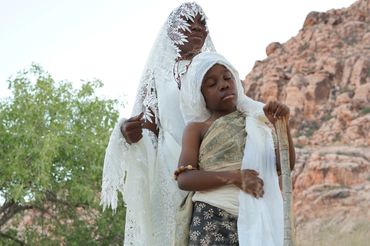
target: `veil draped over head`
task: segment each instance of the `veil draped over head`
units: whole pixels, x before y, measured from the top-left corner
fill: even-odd
[[[210,117],[210,113],[207,109],[201,90],[202,80],[208,70],[216,64],[224,65],[233,75],[236,81],[237,97],[237,109],[246,115],[246,128],[247,135],[241,169],[252,169],[258,171],[260,176],[264,182],[264,197],[257,199],[250,195],[240,190],[239,198],[238,233],[239,241],[239,245],[268,246],[279,246],[283,244],[283,209],[281,193],[279,187],[276,169],[276,162],[272,137],[271,130],[266,124],[267,120],[263,111],[263,104],[253,100],[245,95],[237,72],[231,64],[222,56],[215,52],[204,52],[194,57],[192,62],[182,80],[182,85],[180,101],[180,106],[186,123],[197,121],[205,121]]]
[[[207,19],[201,7],[195,2],[188,2],[182,4],[177,8],[171,12],[166,22],[162,27],[156,40],[154,43],[150,53],[139,85],[135,102],[132,113],[132,117],[142,112],[148,112],[148,109],[152,110],[156,116],[156,120],[158,120],[158,102],[156,101],[155,86],[160,83],[164,85],[175,83],[174,78],[173,69],[176,59],[180,57],[178,45],[182,45],[188,41],[186,36],[181,32],[185,30],[189,30],[189,25],[186,21],[186,19],[193,19],[197,14],[201,15],[203,19]],[[200,52],[209,51],[214,51],[215,49],[212,41],[210,35],[207,35],[205,42]]]
[[[189,30],[189,25],[185,20],[194,18],[199,13],[203,18],[207,18],[199,5],[193,2],[182,4],[173,10],[162,27],[153,45],[140,80],[137,93],[132,112],[132,117],[144,112],[144,119],[151,121],[154,112],[154,120],[159,129],[158,137],[149,130],[143,129],[143,137],[139,142],[129,145],[122,136],[120,128],[125,119],[121,119],[113,130],[105,155],[102,184],[101,203],[104,209],[110,206],[115,210],[118,202],[117,195],[120,190],[126,205],[125,245],[170,245],[175,225],[175,211],[183,196],[172,177],[172,173],[176,168],[181,148],[181,137],[185,125],[179,107],[179,89],[174,77],[173,70],[176,60],[179,56],[179,50],[177,46],[187,42],[187,37],[182,34],[182,30]],[[206,39],[201,51],[213,51],[214,47],[209,34]]]

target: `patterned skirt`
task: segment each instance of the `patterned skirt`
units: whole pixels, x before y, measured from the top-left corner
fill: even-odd
[[[194,202],[192,220],[190,225],[189,240],[189,246],[221,246],[230,245],[234,246],[239,245],[238,241],[237,228],[237,216],[231,214],[221,209],[202,202]]]

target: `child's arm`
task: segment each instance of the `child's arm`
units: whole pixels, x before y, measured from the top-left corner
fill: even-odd
[[[263,193],[263,181],[258,177],[258,173],[253,170],[242,170],[214,172],[198,170],[198,161],[199,149],[201,142],[201,135],[205,125],[202,123],[191,123],[184,130],[182,146],[182,150],[179,161],[179,167],[191,165],[196,170],[187,170],[179,174],[177,178],[179,188],[183,190],[194,191],[199,191],[213,189],[229,184],[234,184],[244,191],[256,197],[262,197]]]

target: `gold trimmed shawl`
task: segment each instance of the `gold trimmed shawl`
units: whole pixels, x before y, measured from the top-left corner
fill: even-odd
[[[199,151],[199,160],[198,164],[201,170],[210,171],[239,170],[241,166],[247,134],[245,130],[245,115],[239,111],[235,111],[218,119],[212,124],[204,136]]]

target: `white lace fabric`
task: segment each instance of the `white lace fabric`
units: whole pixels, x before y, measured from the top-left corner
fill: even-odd
[[[172,245],[175,223],[175,211],[185,194],[177,188],[177,183],[173,179],[173,173],[176,168],[181,148],[181,141],[184,123],[179,104],[179,89],[172,73],[173,67],[178,54],[178,48],[174,45],[176,40],[172,40],[167,34],[170,30],[169,21],[181,18],[175,13],[186,13],[189,18],[193,17],[198,13],[205,15],[197,3],[184,3],[172,12],[169,18],[162,27],[150,53],[139,84],[137,94],[131,116],[135,116],[144,111],[144,119],[150,120],[152,111],[155,115],[154,120],[159,129],[158,139],[150,130],[143,129],[143,138],[137,143],[129,145],[122,136],[120,128],[125,119],[121,119],[113,130],[110,139],[106,152],[104,163],[101,198],[103,209],[110,207],[115,211],[118,205],[117,194],[121,191],[126,207],[126,220],[124,245]],[[213,51],[214,47],[209,34],[201,51]]]
[[[206,73],[213,65],[218,64],[224,65],[233,75],[236,81],[237,95],[237,109],[246,114],[246,129],[247,135],[241,169],[252,169],[258,171],[260,176],[264,182],[264,197],[258,199],[240,190],[239,199],[238,229],[239,245],[244,246],[279,246],[283,244],[283,204],[278,182],[273,141],[270,128],[266,124],[267,120],[263,111],[263,104],[253,100],[245,95],[237,72],[229,62],[222,56],[214,52],[203,52],[193,58],[192,62],[183,78],[183,85],[181,91],[180,105],[186,123],[197,121],[204,121],[211,116],[206,107],[205,101],[201,92],[201,86],[203,78]]]

